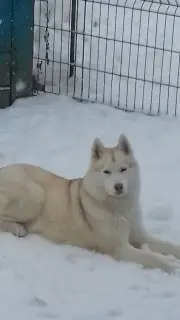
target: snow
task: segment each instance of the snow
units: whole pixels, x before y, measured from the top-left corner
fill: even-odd
[[[19,79],[16,84],[16,90],[18,93],[24,90],[26,86],[26,84],[20,79]]]
[[[145,224],[151,232],[163,238],[180,243],[180,207],[179,196],[180,174],[179,166],[180,160],[179,142],[180,130],[180,120],[169,117],[150,117],[134,113],[127,113],[102,105],[78,102],[69,97],[61,96],[40,95],[34,98],[17,100],[11,108],[0,110],[0,165],[17,162],[24,162],[36,164],[57,174],[72,178],[83,176],[89,164],[90,149],[94,138],[98,135],[107,146],[115,144],[121,132],[127,135],[133,145],[136,156],[140,163],[142,179],[142,204],[145,217]],[[138,319],[179,320],[180,316],[179,302],[180,298],[180,273],[178,267],[175,275],[168,275],[158,270],[143,270],[139,265],[117,262],[107,256],[73,247],[54,244],[33,234],[23,239],[18,239],[9,234],[0,233],[0,315],[3,320],[15,319],[22,320],[58,319],[69,320],[103,320],[118,319],[131,320]]]

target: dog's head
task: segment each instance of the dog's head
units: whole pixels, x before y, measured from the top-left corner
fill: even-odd
[[[91,159],[91,164],[87,174],[85,178],[85,183],[91,193],[99,195],[104,198],[108,196],[121,197],[128,193],[136,193],[139,188],[139,174],[138,165],[134,157],[132,148],[127,138],[122,133],[119,138],[118,142],[116,146],[111,148],[106,148],[98,137],[95,139],[92,146]]]

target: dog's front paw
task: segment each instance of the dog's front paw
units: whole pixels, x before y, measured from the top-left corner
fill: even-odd
[[[175,260],[176,259],[179,259],[180,261],[180,245],[170,244],[170,247],[166,255],[166,257],[167,255],[169,259],[173,260],[173,256]]]
[[[166,260],[166,262],[165,260],[163,264],[162,261],[157,267],[164,271],[165,272],[169,274],[175,274],[177,268],[176,267],[173,263],[170,263],[170,262]]]
[[[12,226],[12,234],[18,237],[25,237],[27,234],[27,230],[24,228],[25,227],[17,223],[13,223],[15,224]]]
[[[27,235],[27,231],[21,224],[14,222],[0,221],[0,231],[4,232],[8,232],[13,234],[14,235],[18,237],[25,237]]]

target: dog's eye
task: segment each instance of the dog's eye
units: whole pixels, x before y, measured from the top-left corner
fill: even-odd
[[[125,167],[123,168],[122,169],[121,167],[120,172],[123,172],[127,170],[127,168]]]
[[[107,175],[110,175],[112,173],[108,170],[104,170],[103,173]]]

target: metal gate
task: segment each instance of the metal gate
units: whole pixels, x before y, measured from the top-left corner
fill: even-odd
[[[32,67],[33,45],[33,16],[34,16],[32,0],[1,0],[0,3],[0,108],[4,108],[12,104],[13,101],[18,97],[24,97],[32,94]]]

